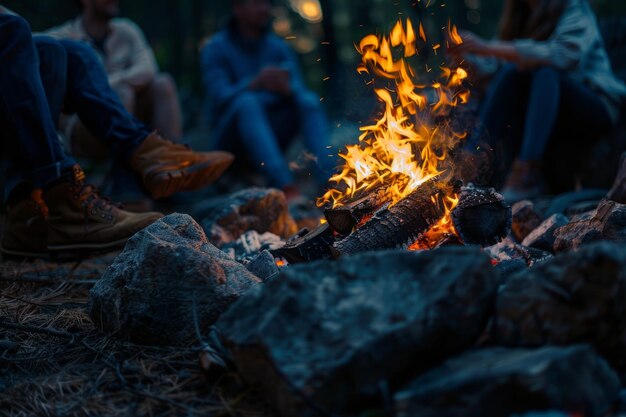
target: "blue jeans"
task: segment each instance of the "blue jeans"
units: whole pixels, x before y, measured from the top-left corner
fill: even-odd
[[[74,160],[65,154],[56,134],[56,126],[61,112],[76,113],[83,123],[96,137],[109,145],[119,161],[127,162],[151,130],[125,110],[117,95],[110,86],[105,72],[98,58],[88,45],[73,41],[58,41],[48,37],[32,36],[28,24],[20,17],[0,15],[0,84],[3,98],[1,116],[2,126],[8,126],[9,139],[13,139],[6,154],[9,161],[6,196],[19,182],[30,181],[34,187],[45,187],[64,176],[70,175]]]
[[[542,67],[532,71],[520,71],[515,65],[509,64],[501,69],[490,85],[480,113],[480,128],[468,139],[467,148],[474,149],[480,145],[479,141],[484,140],[488,146],[493,148],[503,145],[503,141],[510,136],[512,143],[506,143],[509,153],[496,169],[504,170],[510,163],[514,156],[523,161],[542,160],[547,147],[555,132],[563,133],[570,141],[563,146],[583,146],[592,138],[598,138],[612,129],[612,123],[608,112],[599,95],[584,84],[573,80],[564,73],[550,67]]]
[[[2,142],[3,150],[3,158],[7,160],[6,175],[5,198],[20,182],[29,181],[35,188],[43,188],[62,177],[70,175],[74,160],[65,154],[56,134],[55,121],[51,114],[39,71],[39,57],[32,38],[30,27],[23,18],[0,13],[0,102],[0,124],[3,134]]]
[[[225,110],[214,133],[213,148],[228,150],[239,156],[247,157],[254,165],[268,176],[272,186],[282,187],[293,183],[294,179],[284,155],[283,151],[297,134],[301,133],[306,147],[317,159],[315,174],[319,183],[324,184],[328,179],[334,167],[335,160],[328,156],[327,141],[329,132],[326,117],[317,97],[312,93],[305,91],[295,92],[288,99],[266,92],[247,91],[237,96]]]

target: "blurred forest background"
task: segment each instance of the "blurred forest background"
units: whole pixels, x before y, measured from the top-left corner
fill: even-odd
[[[373,96],[355,70],[359,58],[354,46],[366,33],[387,32],[399,17],[409,16],[415,21],[422,21],[430,37],[439,32],[449,19],[463,29],[468,29],[488,38],[495,35],[503,0],[374,0],[275,0],[274,32],[288,40],[300,55],[303,72],[309,86],[323,97],[326,108],[333,120],[359,121],[371,115],[371,101]],[[154,50],[161,69],[172,74],[178,83],[185,119],[185,130],[196,128],[202,124],[202,85],[199,72],[198,51],[204,41],[225,24],[228,19],[230,0],[121,0],[122,15],[133,20],[141,26]],[[77,0],[4,0],[2,4],[27,18],[34,31],[40,31],[74,17],[79,11]],[[593,0],[592,4],[599,16],[626,16],[626,0]]]

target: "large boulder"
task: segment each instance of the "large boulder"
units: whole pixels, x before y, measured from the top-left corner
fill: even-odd
[[[157,221],[129,239],[123,251],[105,272],[89,293],[89,311],[94,323],[106,331],[136,342],[150,344],[168,344],[185,342],[193,336],[196,320],[201,329],[209,326],[235,301],[244,293],[261,281],[242,266],[209,243],[202,229],[190,216],[182,214],[172,214]]]
[[[498,280],[486,255],[476,248],[448,247],[429,252],[383,251],[346,257],[336,261],[321,261],[291,266],[281,271],[279,277],[250,291],[232,307],[216,324],[217,333],[221,335],[223,353],[247,382],[260,388],[282,416],[309,416],[327,413],[349,415],[365,408],[381,409],[387,388],[392,389],[449,356],[468,348],[479,338],[492,311]]]
[[[620,386],[619,378],[603,359],[597,356],[589,346],[577,345],[569,347],[547,347],[535,350],[494,348],[469,352],[449,360],[439,367],[419,377],[395,395],[396,417],[486,417],[508,417],[513,414],[527,411],[556,409],[566,411],[568,415],[600,416],[604,415],[618,395]]]
[[[625,370],[626,363],[623,353],[626,349],[626,256],[624,246],[603,242],[581,248],[577,251],[561,254],[530,269],[521,271],[508,278],[498,292],[495,315],[491,324],[490,339],[500,345],[529,347],[549,344],[564,345],[575,343],[590,343],[615,366]]]
[[[203,209],[204,214],[201,223],[211,242],[218,247],[236,240],[245,232],[253,230],[261,234],[268,232],[286,239],[297,232],[297,224],[289,213],[287,201],[283,192],[276,189],[248,188],[208,203]]]

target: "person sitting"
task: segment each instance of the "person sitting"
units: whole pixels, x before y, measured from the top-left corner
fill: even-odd
[[[521,145],[504,184],[503,195],[511,202],[537,196],[541,190],[541,166],[546,148],[554,132],[575,124],[575,132],[567,138],[572,142],[564,146],[583,146],[611,131],[617,123],[622,102],[626,94],[626,86],[614,76],[594,14],[587,0],[507,0],[501,21],[499,39],[487,42],[470,32],[461,32],[463,43],[451,51],[471,59],[476,56],[495,58],[506,63],[496,75],[488,89],[480,114],[481,128],[468,141],[468,149],[476,148],[479,138],[488,137],[489,144],[494,147],[521,124]]]
[[[122,101],[126,109],[152,128],[157,130],[166,137],[177,142],[182,138],[182,119],[176,84],[170,75],[159,71],[154,54],[140,28],[129,19],[119,17],[119,0],[79,0],[81,12],[76,18],[56,27],[47,30],[44,34],[60,39],[68,39],[88,42],[94,49],[102,61],[110,83]]]
[[[248,158],[253,165],[267,176],[271,185],[283,189],[289,198],[299,194],[294,185],[294,177],[286,161],[283,150],[298,133],[302,134],[306,147],[317,157],[316,176],[321,185],[326,183],[335,162],[327,156],[328,124],[318,97],[306,89],[300,75],[295,55],[284,41],[270,32],[271,0],[232,0],[232,19],[227,27],[210,38],[201,51],[201,68],[210,123],[212,128],[212,148],[225,149]]]
[[[85,125],[100,139],[111,147],[129,167],[140,175],[147,190],[156,198],[168,196],[179,191],[198,189],[218,178],[233,161],[232,155],[224,152],[199,153],[164,139],[127,112],[110,86],[101,64],[89,46],[79,42],[55,40],[51,38],[33,38],[29,25],[22,17],[0,12],[0,102],[0,125],[3,129],[2,156],[8,164],[5,170],[7,180],[5,190],[7,213],[1,248],[4,253],[23,256],[44,256],[50,251],[99,250],[120,246],[136,232],[161,217],[160,213],[131,214],[98,194],[93,186],[86,183],[84,173],[78,164],[66,154],[57,136],[54,119],[60,111],[76,112]]]

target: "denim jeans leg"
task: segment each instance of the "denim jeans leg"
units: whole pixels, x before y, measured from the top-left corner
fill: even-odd
[[[229,111],[236,129],[236,135],[256,168],[264,172],[271,181],[271,185],[279,188],[293,183],[294,179],[285,159],[277,137],[269,119],[263,95],[251,92],[247,92],[240,95],[232,102]]]
[[[34,187],[45,187],[60,178],[69,174],[75,162],[65,154],[58,139],[39,71],[39,59],[28,23],[20,17],[0,13],[0,90],[0,122],[5,127],[3,145],[3,154],[11,164],[7,170],[7,182],[4,197],[8,197],[12,189],[22,181],[31,181]]]
[[[76,113],[86,128],[100,140],[108,144],[122,161],[128,161],[145,138],[150,134],[151,130],[127,111],[110,85],[107,76],[101,63],[90,46],[85,43],[67,40],[61,40],[61,44],[65,47],[68,59],[67,86],[67,94],[64,106],[65,112]]]
[[[478,128],[470,137],[465,145],[468,150],[473,150],[480,145],[480,141],[485,140],[489,146],[493,147],[507,135],[513,124],[513,119],[518,116],[517,112],[521,98],[528,83],[529,74],[522,72],[513,64],[507,64],[499,71],[490,85],[488,90],[479,115],[480,124]]]
[[[45,93],[52,118],[56,127],[62,111],[66,93],[67,83],[67,54],[62,44],[57,40],[49,36],[37,35],[32,37],[39,57],[40,76]]]

